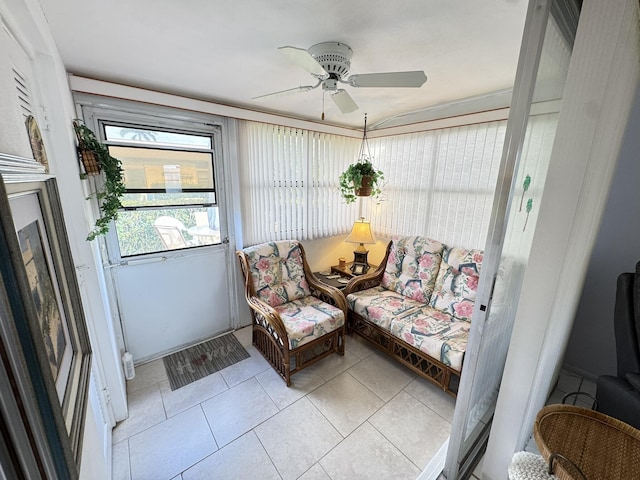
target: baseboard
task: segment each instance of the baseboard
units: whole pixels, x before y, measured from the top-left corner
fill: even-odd
[[[594,375],[594,374],[568,364],[563,364],[561,369],[569,373],[577,375],[587,380],[597,383],[598,375]],[[615,375],[615,372],[611,374]]]

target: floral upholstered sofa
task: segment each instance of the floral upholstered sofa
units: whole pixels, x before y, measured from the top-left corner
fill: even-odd
[[[351,280],[344,291],[348,307],[348,328],[371,342],[377,347],[406,365],[415,372],[440,386],[450,394],[456,395],[467,342],[483,256],[483,251],[452,247],[425,237],[393,237],[387,248],[385,259],[375,271]]]

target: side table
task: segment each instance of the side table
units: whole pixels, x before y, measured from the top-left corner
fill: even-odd
[[[344,281],[345,279],[350,278],[332,270],[328,276],[326,272],[313,272],[317,279],[326,284],[342,290],[346,287],[347,282]],[[341,278],[327,278],[335,275],[341,275]]]
[[[344,267],[340,267],[339,265],[331,266],[331,274],[339,274],[347,278],[353,278],[355,275],[351,271],[351,267],[354,262],[346,263]],[[369,264],[368,272],[375,270],[378,266]]]

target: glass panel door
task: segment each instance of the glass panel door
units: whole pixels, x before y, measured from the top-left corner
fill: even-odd
[[[573,43],[572,31],[562,12],[568,12],[544,0],[530,1],[503,152],[501,169],[486,249],[486,254],[471,329],[444,472],[447,479],[465,478],[473,469],[477,459],[485,447],[502,377],[523,276],[526,269],[537,216],[537,209],[542,195]],[[577,20],[577,9],[571,9],[572,18]],[[559,23],[555,18],[564,18]]]

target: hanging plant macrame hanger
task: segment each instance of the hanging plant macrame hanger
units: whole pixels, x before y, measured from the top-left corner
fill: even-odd
[[[364,124],[363,139],[358,156],[358,162],[362,162],[364,161],[371,160],[371,156],[368,143],[367,134],[367,113],[365,113],[364,118]],[[366,148],[366,153],[364,152]]]

